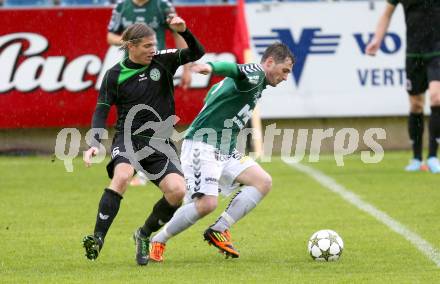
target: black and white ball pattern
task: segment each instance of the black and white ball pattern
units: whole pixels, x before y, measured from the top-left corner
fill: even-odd
[[[315,232],[310,238],[308,244],[308,249],[309,253],[314,260],[321,261],[334,261],[339,259],[343,251],[344,245],[342,238],[338,235],[335,231],[326,229]]]

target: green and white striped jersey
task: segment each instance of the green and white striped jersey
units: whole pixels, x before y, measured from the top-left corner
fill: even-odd
[[[260,64],[234,64],[234,78],[228,77],[211,87],[205,99],[205,105],[190,126],[187,131],[184,139],[191,139],[204,142],[214,146],[219,149],[222,153],[232,153],[237,144],[237,137],[241,129],[243,129],[248,121],[256,104],[267,84],[266,78],[263,68]],[[210,63],[213,67],[213,73],[216,74],[215,69],[215,63]]]

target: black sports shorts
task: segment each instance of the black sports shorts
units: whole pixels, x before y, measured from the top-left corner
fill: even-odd
[[[168,140],[161,141],[163,146],[167,147],[168,150],[175,151],[172,155],[168,154],[168,155],[158,150],[153,150],[149,156],[139,161],[138,162],[149,179],[158,186],[161,181],[167,174],[174,173],[181,175],[183,178],[180,162],[177,155],[177,151],[174,143]],[[120,134],[116,134],[112,141],[111,152],[111,160],[106,167],[109,178],[112,179],[114,174],[114,170],[117,164],[126,163],[133,165],[129,158],[121,155],[121,152],[125,152],[128,145],[124,145],[124,136]],[[156,149],[155,144],[150,142],[152,140],[144,137],[132,136],[131,139],[132,146],[135,153],[148,145],[151,149]]]
[[[438,56],[427,59],[416,57],[407,57],[406,62],[407,92],[411,95],[415,95],[424,94],[428,88],[429,82],[434,81],[440,81],[440,56]]]

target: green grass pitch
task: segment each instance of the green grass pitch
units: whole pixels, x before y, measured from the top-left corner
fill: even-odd
[[[408,241],[369,215],[359,210],[306,175],[297,171],[277,158],[261,165],[273,176],[273,190],[255,210],[232,228],[232,237],[241,254],[239,259],[226,259],[203,241],[202,234],[205,228],[214,221],[229,199],[222,199],[218,210],[170,241],[167,246],[164,263],[138,267],[134,260],[134,245],[131,237],[134,230],[143,223],[160,193],[150,182],[147,186],[129,188],[123,199],[119,213],[110,230],[104,248],[96,262],[86,260],[81,244],[82,237],[93,230],[98,202],[103,190],[108,184],[104,162],[86,170],[80,159],[74,160],[74,173],[67,173],[61,161],[50,162],[50,157],[0,157],[0,283],[240,283],[440,283],[440,268]],[[380,164],[362,164],[359,154],[345,158],[345,167],[337,167],[332,156],[322,156],[320,162],[307,165],[319,170],[422,237],[439,251],[440,245],[440,176],[424,172],[407,173],[402,170],[411,154],[407,152],[386,152],[384,159]],[[320,229],[332,229],[338,232],[345,242],[345,249],[340,260],[332,263],[320,263],[313,261],[307,252],[307,242],[310,235]]]

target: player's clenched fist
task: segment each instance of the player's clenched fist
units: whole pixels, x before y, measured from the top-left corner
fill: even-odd
[[[96,156],[99,152],[98,148],[94,147],[91,147],[91,148],[84,152],[83,159],[85,163],[86,167],[90,167],[92,163],[91,158],[92,160],[92,157]]]
[[[186,24],[184,20],[178,16],[176,15],[171,15],[167,20],[167,22],[172,30],[176,32],[184,32],[186,29]]]

